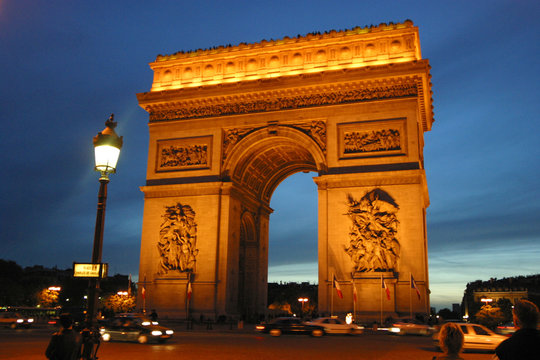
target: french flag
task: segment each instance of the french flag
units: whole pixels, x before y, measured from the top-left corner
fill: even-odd
[[[381,278],[382,282],[382,287],[385,291],[387,299],[387,300],[391,300],[390,293],[390,291],[386,284],[385,280],[383,279],[385,278]]]
[[[417,286],[411,272],[410,279],[411,288],[415,290],[418,298],[420,300],[421,297],[420,292]]]
[[[343,299],[343,295],[341,289],[337,280],[334,274],[333,279],[333,284],[336,289],[337,293],[339,297],[339,298]]]
[[[188,282],[187,293],[187,299],[190,300],[192,295],[192,289],[191,282]]]

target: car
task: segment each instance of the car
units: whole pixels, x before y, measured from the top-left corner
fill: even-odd
[[[324,327],[317,325],[311,325],[304,322],[299,318],[293,317],[280,317],[273,320],[267,323],[259,324],[256,326],[256,330],[264,333],[268,333],[272,336],[280,336],[283,334],[303,334],[310,335],[315,337],[319,337],[325,335]]]
[[[173,336],[174,332],[172,329],[152,323],[150,319],[143,316],[118,316],[101,323],[100,330],[101,339],[106,342],[111,341],[135,341],[142,344],[150,342],[155,342],[162,343],[169,339]]]
[[[344,321],[336,317],[321,317],[305,323],[307,324],[312,325],[322,326],[326,334],[359,334],[363,333],[364,328],[355,324],[348,324]]]
[[[0,312],[0,325],[2,325],[14,329],[20,327],[24,327],[28,328],[34,323],[34,319],[32,318],[22,316],[18,313],[10,311]]]
[[[484,326],[479,324],[469,323],[457,323],[464,335],[464,350],[493,350],[503,341],[508,337],[498,334],[497,334]],[[435,346],[439,349],[438,331],[431,336]]]
[[[417,320],[413,319],[402,319],[393,323],[389,330],[391,333],[399,335],[405,335],[409,334],[414,335],[419,335],[428,336],[434,333],[434,328]]]
[[[511,335],[517,330],[513,322],[508,322],[510,323],[507,323],[497,326],[496,331],[498,334],[505,335]]]

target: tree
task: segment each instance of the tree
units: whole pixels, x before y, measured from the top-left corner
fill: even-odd
[[[499,307],[494,307],[490,305],[484,305],[475,315],[476,321],[480,324],[485,326],[491,329],[493,329],[504,320],[504,315]]]
[[[132,311],[136,305],[134,296],[115,294],[104,297],[102,304],[106,311],[107,310],[117,313],[128,312]]]
[[[59,296],[59,292],[55,290],[43,289],[44,290],[38,292],[36,295],[36,299],[38,304],[42,307],[53,307],[57,305],[58,305]]]

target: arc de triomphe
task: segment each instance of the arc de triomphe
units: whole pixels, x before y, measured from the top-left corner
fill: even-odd
[[[273,192],[281,181],[298,171],[314,171],[318,194],[319,313],[343,313],[353,310],[353,291],[357,293],[356,308],[361,317],[378,317],[382,309],[387,314],[429,313],[426,213],[429,201],[423,161],[424,132],[429,131],[433,122],[429,62],[421,57],[418,28],[407,20],[403,23],[330,32],[160,56],[149,66],[155,71],[151,91],[138,94],[139,105],[149,113],[149,148],[146,186],[141,187],[145,199],[140,261],[138,306],[157,309],[160,315],[182,318],[189,312],[197,316],[250,316],[264,314],[267,304],[269,204]],[[335,276],[344,297],[334,296],[333,280]],[[421,295],[411,293],[412,276]],[[382,290],[383,282],[389,291],[389,297]]]

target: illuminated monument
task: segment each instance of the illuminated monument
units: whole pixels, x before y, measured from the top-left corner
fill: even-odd
[[[139,293],[138,305],[156,309],[165,316],[184,317],[188,312],[210,316],[251,316],[265,313],[267,295],[269,204],[272,194],[280,182],[290,175],[302,171],[317,171],[318,204],[319,312],[344,313],[353,309],[353,286],[357,291],[356,310],[364,317],[378,317],[382,307],[385,314],[428,313],[429,305],[426,222],[425,216],[429,201],[423,162],[424,132],[430,130],[433,121],[429,64],[421,56],[418,29],[409,22],[325,33],[160,56],[150,66],[155,74],[150,92],[138,94],[139,105],[149,113],[149,150],[146,186],[141,187],[145,198],[139,278],[146,298]],[[333,295],[332,280],[335,276],[344,295],[342,299]],[[421,295],[411,296],[411,274]],[[390,292],[390,300],[382,292],[383,279]]]

